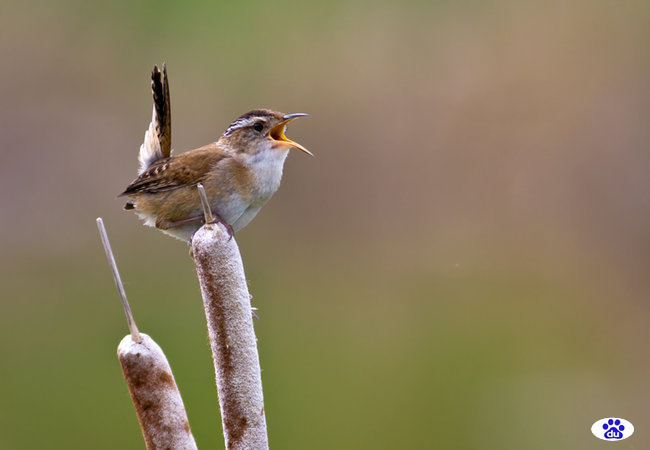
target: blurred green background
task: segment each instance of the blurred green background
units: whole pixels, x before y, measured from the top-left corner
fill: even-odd
[[[624,417],[636,426],[635,435],[618,446],[638,450],[648,443],[650,280],[650,3],[643,1],[230,2],[11,2],[0,2],[0,284],[0,449],[139,449],[145,447],[114,352],[127,327],[93,221],[103,216],[138,324],[165,349],[186,405],[193,432],[201,449],[223,447],[212,366],[197,280],[185,245],[144,226],[115,196],[135,177],[137,152],[151,115],[150,69],[166,61],[172,90],[173,145],[177,153],[215,140],[235,117],[257,106],[312,115],[292,124],[287,134],[317,155],[291,154],[281,189],[251,225],[237,235],[260,320],[257,326],[271,446],[278,449],[570,449],[608,446],[590,435],[591,423],[608,416]]]

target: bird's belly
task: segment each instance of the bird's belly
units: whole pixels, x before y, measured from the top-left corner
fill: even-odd
[[[233,227],[234,231],[238,231],[243,228],[257,215],[260,210],[272,196],[272,192],[268,193],[259,191],[250,196],[244,197],[237,194],[233,194],[227,204],[215,205],[217,213],[227,222]]]
[[[218,215],[222,219],[232,226],[235,231],[239,229],[234,225],[237,221],[247,210],[250,206],[250,201],[237,194],[233,194],[226,199],[220,199],[212,202],[211,207],[213,212]]]
[[[236,232],[246,226],[257,214],[261,210],[262,205],[256,206],[252,205],[246,209],[234,223],[232,223],[232,227]]]

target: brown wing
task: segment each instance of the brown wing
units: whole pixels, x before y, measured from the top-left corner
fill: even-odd
[[[171,190],[180,187],[194,185],[203,180],[212,167],[229,156],[213,143],[177,156],[165,158],[156,161],[152,164],[130,184],[120,196],[142,193],[153,193]]]
[[[162,73],[155,65],[152,74],[152,85],[153,99],[156,112],[156,131],[160,145],[161,151],[164,158],[170,157],[171,153],[171,117],[170,100],[168,79],[166,69],[166,63],[162,64]]]

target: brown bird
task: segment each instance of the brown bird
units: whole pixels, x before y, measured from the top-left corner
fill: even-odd
[[[154,105],[151,124],[146,132],[139,156],[140,165],[139,176],[119,195],[131,197],[124,208],[133,210],[145,221],[145,225],[154,226],[165,233],[188,242],[192,235],[205,222],[197,187],[198,182],[203,184],[213,213],[228,229],[231,234],[247,225],[277,190],[280,184],[284,163],[290,149],[295,148],[313,156],[307,149],[285,136],[286,125],[293,119],[308,115],[303,113],[286,114],[266,109],[258,109],[247,112],[231,123],[218,141],[176,156],[171,156],[171,122],[168,79],[164,63],[160,72],[155,66],[152,75],[152,86]]]

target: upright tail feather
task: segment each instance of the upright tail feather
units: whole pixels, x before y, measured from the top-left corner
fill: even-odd
[[[139,157],[140,166],[137,174],[142,174],[153,162],[171,155],[171,118],[170,101],[168,79],[166,70],[166,66],[163,62],[162,73],[155,65],[152,74],[153,109],[151,123],[145,133],[144,141],[140,148]]]

